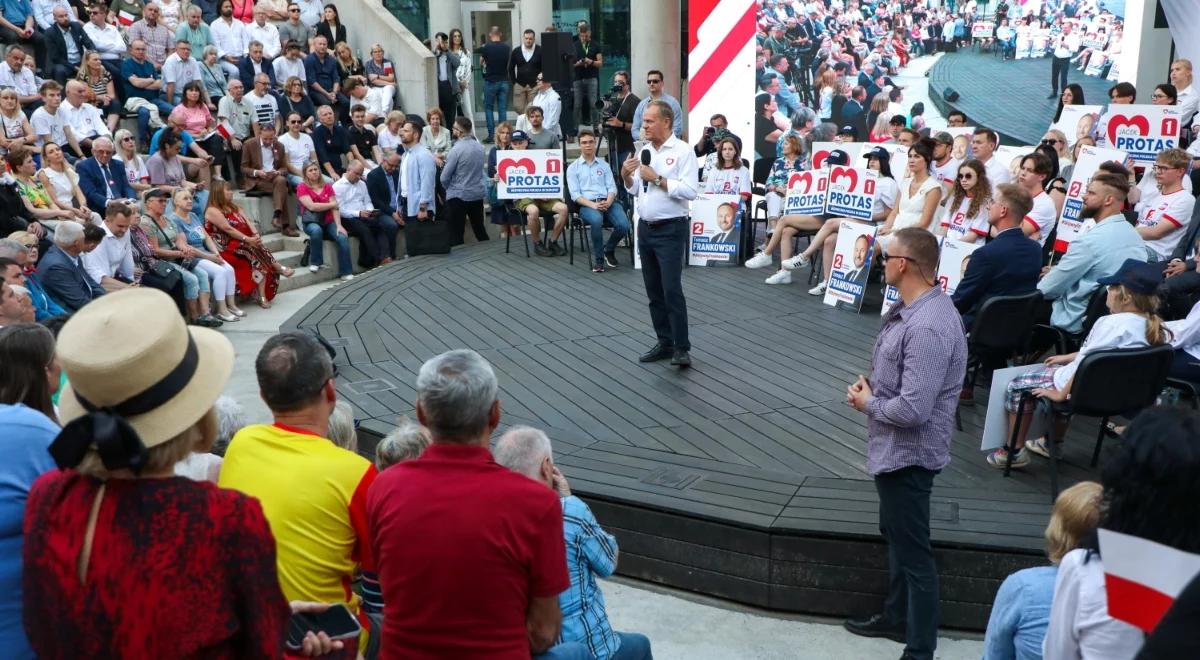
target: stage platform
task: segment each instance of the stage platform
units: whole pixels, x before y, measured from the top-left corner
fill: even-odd
[[[394,263],[323,293],[293,317],[286,327],[316,330],[339,348],[339,394],[355,406],[363,452],[368,454],[401,414],[413,416],[415,372],[426,359],[449,349],[469,347],[485,355],[499,375],[505,427],[524,423],[545,429],[554,442],[555,458],[576,492],[591,504],[600,522],[620,539],[622,574],[766,608],[838,616],[876,611],[886,587],[886,554],[877,529],[877,495],[864,467],[866,418],[845,404],[845,386],[866,369],[879,322],[880,292],[876,285],[862,315],[829,308],[807,294],[806,271],[798,271],[791,286],[767,286],[762,281],[771,271],[740,268],[688,268],[684,274],[695,366],[682,371],[663,363],[639,364],[636,357],[653,343],[641,274],[630,267],[628,250],[620,249],[621,269],[593,275],[583,259],[525,257],[518,241],[509,255],[496,240],[456,248],[451,256],[425,256]],[[1047,464],[1040,460],[1008,479],[987,465],[979,448],[984,406],[963,408],[964,432],[954,433],[951,465],[936,478],[932,514],[945,627],[983,629],[1000,580],[1016,569],[1044,563],[1042,535],[1050,510]],[[1061,465],[1064,486],[1095,475],[1087,466],[1098,422],[1077,419]]]

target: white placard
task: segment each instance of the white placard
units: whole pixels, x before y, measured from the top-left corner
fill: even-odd
[[[825,169],[794,172],[789,175],[783,214],[816,215],[824,214],[829,172]]]
[[[562,150],[549,150],[505,150],[497,152],[497,199],[563,199],[564,173]]]
[[[1069,105],[1063,107],[1059,120],[1051,124],[1051,128],[1059,130],[1065,134],[1069,146],[1072,147],[1082,137],[1094,136],[1103,107],[1099,105]]]
[[[993,370],[992,381],[989,393],[983,434],[980,449],[985,451],[992,450],[1005,446],[1009,440],[1008,415],[1004,407],[1004,401],[1008,384],[1017,377],[1034,370],[1044,368],[1044,364],[1037,363],[1032,364]],[[1043,416],[1033,415],[1031,424],[1026,437],[1032,438],[1041,437],[1045,425]],[[1032,412],[1039,403],[1035,400],[1026,403],[1026,410]]]
[[[1158,153],[1166,149],[1178,147],[1182,125],[1182,111],[1176,106],[1142,105],[1110,105],[1101,118],[1102,132],[1098,144],[1125,151],[1136,164],[1149,166],[1154,163]]]
[[[1067,192],[1057,227],[1054,252],[1067,252],[1070,243],[1078,237],[1083,221],[1081,216],[1083,205],[1083,196],[1092,177],[1103,162],[1125,163],[1127,156],[1123,151],[1087,145],[1080,148],[1079,157],[1073,167],[1071,180],[1068,184]]]
[[[874,253],[873,249],[877,230],[875,226],[859,222],[843,221],[838,232],[831,272],[823,301],[824,304],[857,311],[861,308]]]
[[[738,195],[701,195],[691,202],[691,210],[689,249],[689,266],[736,266],[738,262],[738,249],[744,205]]]
[[[829,186],[825,213],[831,216],[870,221],[872,217],[875,198],[877,194],[878,173],[864,168],[847,167],[834,165],[829,168]]]
[[[971,243],[954,240],[942,240],[937,279],[939,285],[947,295],[953,295],[957,289],[967,268],[971,254],[982,246],[983,242]]]

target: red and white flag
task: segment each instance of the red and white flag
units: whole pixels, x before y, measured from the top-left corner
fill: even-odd
[[[1100,528],[1098,532],[1102,560],[1104,567],[1109,616],[1127,622],[1147,632],[1152,631],[1180,593],[1200,571],[1200,556],[1137,537]]]

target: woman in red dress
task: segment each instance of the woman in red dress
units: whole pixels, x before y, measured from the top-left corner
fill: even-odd
[[[277,291],[279,276],[292,277],[293,270],[278,263],[265,247],[254,223],[246,218],[242,211],[233,201],[233,189],[225,180],[214,180],[205,214],[205,228],[220,250],[222,259],[234,266],[237,294],[244,297],[255,297],[261,307],[268,308]]]

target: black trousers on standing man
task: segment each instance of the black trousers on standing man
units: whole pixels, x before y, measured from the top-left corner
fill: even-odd
[[[1057,95],[1060,90],[1066,90],[1068,83],[1068,76],[1070,57],[1062,58],[1056,57],[1052,57],[1052,67],[1051,78],[1052,94]]]
[[[936,646],[939,613],[938,576],[930,539],[930,502],[933,479],[937,472],[917,466],[910,466],[901,469],[876,475],[874,480],[879,497],[880,531],[887,545],[889,570],[888,590],[883,609],[884,623],[904,632],[906,639],[905,653],[915,660],[932,660]]]
[[[690,227],[686,216],[671,219],[651,221],[642,220],[638,222],[638,242],[644,282],[649,302],[649,308],[655,332],[660,343],[678,350],[690,350],[686,304],[681,281]]]
[[[485,241],[489,239],[484,222],[484,209],[482,200],[467,201],[456,198],[448,198],[445,207],[449,223],[450,241],[451,246],[462,245],[464,241],[466,222],[468,217],[474,234],[477,241]]]

